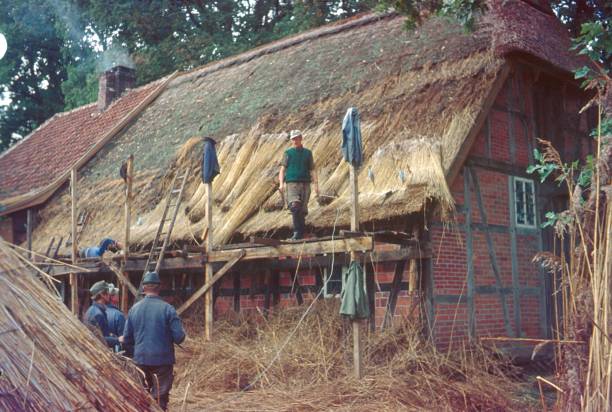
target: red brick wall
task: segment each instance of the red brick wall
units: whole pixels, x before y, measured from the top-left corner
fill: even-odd
[[[559,81],[544,76],[537,79],[527,70],[522,69],[512,75],[496,99],[485,125],[469,155],[489,159],[512,166],[523,173],[529,164],[536,137],[546,137],[559,147],[565,159],[584,157],[590,148],[586,135],[589,123],[589,112],[579,117],[576,112],[584,100],[580,92],[562,85]],[[434,256],[435,335],[437,342],[445,346],[452,338],[468,337],[467,237],[463,227],[465,221],[464,178],[465,168],[450,188],[460,209],[455,224],[445,228],[440,224],[433,224],[430,231],[435,257]],[[510,327],[516,331],[512,289],[511,235],[508,229],[511,224],[509,186],[509,174],[472,165],[479,182],[483,206],[489,225],[499,225],[491,237],[503,287],[510,288],[510,293],[504,294]],[[520,328],[517,336],[538,337],[546,333],[542,314],[545,310],[540,291],[545,290],[540,273],[531,258],[539,251],[540,229],[528,231],[518,229],[516,233],[516,271],[518,275]],[[496,283],[484,231],[474,228],[472,232],[473,248],[471,255],[474,271],[474,327],[476,336],[507,336],[500,296],[495,290]],[[474,187],[470,190],[472,223],[483,223],[476,201]],[[572,130],[568,124],[576,124],[576,130]],[[477,293],[483,289],[489,293]],[[508,114],[509,107],[514,113]]]

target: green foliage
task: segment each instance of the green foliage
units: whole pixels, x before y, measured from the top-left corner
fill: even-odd
[[[0,106],[0,151],[5,149],[17,139],[27,134],[53,114],[63,109],[64,100],[61,90],[61,84],[66,77],[66,58],[62,53],[63,41],[58,28],[61,24],[57,19],[52,8],[45,3],[35,0],[3,0],[0,16],[0,31],[7,37],[8,51],[0,63],[0,91],[11,99],[11,104],[7,106]]]
[[[542,228],[553,227],[559,223],[563,225],[568,225],[572,222],[573,218],[566,213],[557,213],[550,211],[545,214],[545,221],[539,226]]]
[[[546,162],[542,154],[538,149],[534,149],[534,159],[537,163],[529,166],[526,171],[529,174],[537,173],[539,175],[540,183],[543,183],[553,172],[558,170],[559,168],[557,165],[551,162]]]
[[[580,34],[573,41],[572,49],[577,51],[578,54],[587,56],[593,63],[589,66],[583,66],[579,68],[574,72],[575,78],[583,80],[582,87],[586,89],[605,87],[610,71],[610,66],[612,63],[612,16],[605,19],[582,23]]]

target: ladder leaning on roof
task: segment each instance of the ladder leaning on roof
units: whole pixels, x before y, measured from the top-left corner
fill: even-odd
[[[170,241],[173,228],[179,209],[184,189],[190,169],[186,168],[182,174],[177,173],[173,179],[168,193],[166,197],[166,203],[163,214],[144,269],[143,275],[150,271],[159,272],[160,267],[164,257],[164,253]],[[138,291],[142,294],[142,280]],[[171,208],[173,209],[170,217],[168,214]],[[166,226],[167,222],[170,225]]]

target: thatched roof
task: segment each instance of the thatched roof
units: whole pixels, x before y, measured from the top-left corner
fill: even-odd
[[[467,33],[459,25],[434,17],[415,31],[406,31],[402,17],[369,15],[317,29],[175,77],[164,92],[127,131],[103,148],[85,169],[80,186],[81,206],[93,213],[92,222],[83,232],[81,244],[95,244],[103,235],[121,237],[123,183],[117,179],[117,168],[128,154],[135,153],[139,186],[133,215],[141,217],[132,229],[134,241],[145,243],[152,241],[164,204],[158,203],[174,172],[189,165],[193,172],[187,188],[186,210],[181,211],[174,235],[175,240],[189,240],[203,233],[204,190],[198,175],[201,150],[201,142],[189,139],[196,135],[213,135],[217,140],[222,173],[214,182],[215,242],[227,242],[234,234],[269,233],[290,225],[290,216],[279,208],[281,203],[275,180],[282,153],[288,145],[284,132],[299,127],[305,134],[304,144],[313,150],[323,193],[339,195],[338,199],[323,208],[311,200],[308,222],[319,228],[348,224],[348,168],[340,158],[341,121],[347,107],[357,107],[361,114],[366,162],[359,175],[362,221],[377,221],[420,211],[428,199],[452,208],[452,199],[446,184],[446,176],[485,105],[506,62],[496,50],[496,22],[486,18],[474,33]],[[50,236],[65,234],[69,220],[69,199],[66,193],[57,196],[41,213],[41,224],[33,235],[38,249],[45,249]]]
[[[154,400],[144,391],[142,387],[117,365],[117,361],[109,349],[84,326],[66,307],[63,303],[46,288],[33,270],[17,257],[12,249],[0,243],[0,411],[69,411],[73,410],[92,411],[98,410],[113,411],[159,411]]]
[[[163,79],[132,90],[129,90],[103,111],[99,110],[96,103],[89,104],[64,113],[57,113],[0,156],[0,215],[44,202],[55,192],[68,177],[71,168],[82,166],[111,138],[120,130],[121,125],[126,124],[136,115],[160,92],[164,85]]]

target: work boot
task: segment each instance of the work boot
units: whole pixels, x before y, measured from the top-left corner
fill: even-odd
[[[293,236],[290,240],[299,240],[303,238],[304,230],[304,218],[303,214],[301,210],[297,209],[292,211],[293,224],[294,232]]]

